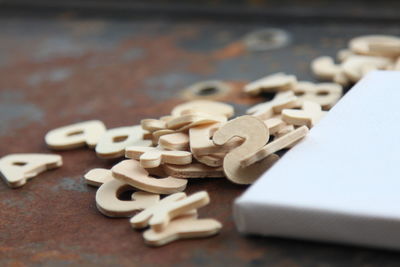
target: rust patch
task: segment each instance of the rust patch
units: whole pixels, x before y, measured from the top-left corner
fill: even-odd
[[[80,257],[76,255],[70,254],[66,254],[56,250],[48,250],[50,251],[46,251],[40,252],[36,254],[31,257],[31,260],[35,262],[40,261],[38,262],[51,259],[63,260],[70,261],[78,260]]]
[[[235,42],[228,45],[222,49],[214,53],[214,57],[218,60],[222,60],[236,57],[240,56],[246,52],[246,49],[243,43],[241,42]]]

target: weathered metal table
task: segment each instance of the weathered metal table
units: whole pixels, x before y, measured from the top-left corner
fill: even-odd
[[[95,118],[104,121],[109,128],[137,124],[142,118],[157,117],[168,114],[173,106],[184,101],[181,94],[188,85],[201,80],[220,79],[229,82],[232,91],[218,99],[233,104],[240,115],[248,105],[261,101],[261,98],[249,98],[240,91],[244,83],[270,73],[281,71],[296,74],[302,80],[313,80],[309,67],[310,60],[319,55],[334,55],[337,50],[346,46],[347,41],[354,36],[373,33],[400,34],[398,23],[340,23],[256,22],[196,20],[180,21],[158,18],[154,19],[126,20],[75,17],[68,13],[55,16],[40,16],[5,15],[0,18],[0,155],[19,152],[49,152],[42,139],[47,131],[56,127]],[[143,243],[141,234],[131,229],[126,218],[118,219],[106,218],[97,211],[94,198],[96,189],[84,184],[82,175],[91,168],[100,167],[110,168],[116,161],[99,160],[91,149],[79,149],[59,153],[65,162],[62,168],[43,173],[19,189],[11,189],[0,182],[0,266],[42,265],[47,266],[82,265],[114,266],[181,265],[207,265],[330,266],[398,266],[400,257],[398,253],[362,248],[273,238],[247,237],[239,235],[234,226],[231,209],[233,200],[244,191],[245,187],[235,185],[224,179],[190,181],[187,193],[206,189],[210,194],[213,203],[199,211],[201,217],[215,217],[225,225],[220,235],[210,239],[181,241],[159,248],[149,248]],[[264,52],[250,52],[243,46],[242,37],[250,31],[266,27],[278,27],[288,32],[292,39],[288,46]]]

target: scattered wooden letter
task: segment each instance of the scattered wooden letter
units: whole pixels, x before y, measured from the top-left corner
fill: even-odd
[[[233,139],[226,144],[222,146],[218,146],[214,144],[214,142],[210,139],[216,130],[217,130],[224,124],[220,123],[211,124],[205,125],[190,128],[189,132],[190,148],[193,154],[197,157],[210,154],[219,153],[225,153],[229,151],[235,147],[239,146],[243,141],[242,139],[237,137]]]
[[[86,184],[91,185],[97,187],[101,186],[102,184],[107,182],[113,179],[112,173],[111,170],[107,169],[100,168],[96,168],[91,170],[84,175],[84,177]]]
[[[308,132],[308,128],[306,126],[302,126],[297,129],[282,136],[269,143],[262,148],[251,155],[245,157],[240,160],[241,167],[247,167],[267,157],[280,150],[287,148],[293,144],[297,142],[306,136]]]
[[[12,154],[5,156],[0,159],[0,175],[8,185],[13,188],[21,187],[25,184],[27,180],[32,178],[36,176],[40,173],[54,168],[60,167],[62,164],[62,160],[61,156],[53,154],[24,154]]]
[[[214,114],[195,112],[197,113],[185,114],[187,115],[182,115],[171,120],[166,123],[168,129],[176,130],[177,131],[184,131],[193,127],[200,125],[208,124],[218,122],[223,122],[227,120],[225,116],[221,115],[212,115]]]
[[[315,76],[320,79],[329,80],[334,82],[343,86],[347,86],[351,83],[349,79],[345,74],[341,64],[335,64],[333,58],[327,56],[323,56],[317,58],[312,61],[311,66],[312,71]],[[351,52],[343,50],[338,52],[338,57],[341,62],[345,61],[350,57],[355,55]]]
[[[268,141],[269,137],[268,129],[263,121],[255,117],[249,116],[242,116],[228,122],[215,133],[213,137],[214,142],[218,145],[221,145],[225,143],[235,136],[241,137],[245,139],[244,143],[231,151],[225,156],[223,164],[224,171],[228,179],[237,184],[251,184],[280,157],[273,155],[251,166],[244,168],[240,166],[240,160],[244,157],[248,156],[262,148]]]
[[[154,231],[159,232],[163,231],[167,226],[171,220],[192,210],[207,205],[210,201],[208,193],[205,191],[201,191],[188,196],[188,197],[171,202],[165,203],[160,203],[157,205],[162,205],[164,208],[157,208],[157,213],[154,213],[149,221],[149,225],[151,226]]]
[[[109,217],[130,217],[137,211],[142,210],[158,203],[160,197],[158,194],[154,194],[145,192],[135,192],[132,196],[133,200],[121,200],[118,198],[120,194],[128,190],[134,189],[133,187],[125,183],[115,179],[113,179],[105,183],[100,186],[96,193],[96,205],[99,211],[105,215]]]
[[[152,139],[151,137],[152,143],[155,147],[156,146],[158,145],[159,139],[161,136],[170,134],[175,133],[176,133],[176,131],[168,129],[162,129],[164,130],[159,130],[152,133]]]
[[[164,150],[158,147],[147,147],[135,146],[131,146],[126,149],[126,157],[134,159],[139,160],[141,165],[145,168],[151,168],[158,167],[162,163],[167,163],[181,165],[189,164],[192,160],[192,156],[191,152],[185,151],[176,151]]]
[[[348,78],[353,82],[357,82],[358,81],[363,77],[363,73],[362,70],[363,66],[367,64],[371,66],[373,66],[377,69],[384,69],[388,66],[392,64],[394,62],[389,58],[372,56],[368,56],[357,55],[353,56],[352,56],[347,59],[342,63],[342,67],[343,71]]]
[[[277,73],[275,74],[269,75],[258,80],[252,82],[248,84],[244,87],[244,91],[249,94],[253,95],[257,95],[262,92],[278,92],[290,90],[295,85],[297,81],[296,76],[292,75],[288,75],[284,73]]]
[[[340,65],[335,64],[333,58],[328,56],[320,56],[322,57],[315,58],[311,63],[311,69],[314,75],[318,77],[320,79],[329,80],[333,80],[335,76],[336,75],[342,71],[342,69]]]
[[[198,156],[195,155],[197,154],[193,154],[193,157],[199,162],[205,165],[212,167],[219,167],[223,165],[223,160],[225,156],[228,153],[222,152],[224,153],[216,153]]]
[[[149,173],[142,167],[138,161],[134,160],[124,160],[114,166],[111,170],[114,178],[130,185],[138,189],[148,192],[160,194],[169,194],[179,192],[185,189],[187,184],[187,180],[183,179],[178,179],[173,177],[159,178],[154,178],[150,177]]]
[[[358,54],[365,55],[373,56],[394,57],[400,55],[400,38],[396,36],[384,35],[364,35],[366,36],[361,36],[351,39],[349,43],[349,46],[352,51]]]
[[[148,227],[149,221],[154,214],[165,208],[166,204],[168,207],[169,203],[170,203],[186,198],[186,194],[182,192],[178,193],[176,193],[163,198],[156,204],[145,209],[131,218],[130,221],[131,226],[135,229],[140,229]],[[194,213],[197,214],[197,212]]]
[[[105,133],[106,129],[105,125],[101,121],[97,120],[92,120],[61,127],[50,131],[46,134],[45,139],[46,144],[52,149],[57,150],[65,150],[72,149],[80,147],[87,145],[91,148],[95,147],[99,140],[101,136]]]
[[[221,102],[212,101],[208,100],[194,100],[196,101],[192,101],[181,104],[177,106],[173,109],[171,114],[174,116],[178,117],[191,112],[202,112],[214,115],[223,116],[227,118],[229,118],[233,116],[234,112],[234,110],[232,106]]]
[[[369,51],[373,51],[382,55],[390,57],[399,57],[400,55],[400,38],[398,38],[397,41],[393,42],[372,43],[370,44],[369,45]]]
[[[149,229],[144,232],[143,235],[146,244],[153,246],[161,246],[180,239],[195,238],[208,237],[214,235],[218,233],[222,227],[221,223],[216,220],[212,219],[197,219],[192,216],[184,216],[186,217],[177,218],[170,222],[166,229],[161,232],[158,232],[153,229]]]
[[[189,149],[189,137],[187,133],[180,132],[178,133],[173,133],[160,136],[158,143],[162,148],[170,150],[175,150],[184,151]]]
[[[146,130],[150,132],[154,132],[160,130],[162,130],[166,128],[166,122],[162,120],[152,119],[142,119],[141,122],[142,129]]]
[[[140,125],[135,126],[127,127],[120,127],[111,129],[106,132],[101,138],[98,143],[96,147],[96,152],[99,157],[104,158],[116,158],[124,156],[125,152],[125,148],[129,146],[151,146],[152,142],[149,140],[144,140],[143,135],[145,132]]]
[[[294,126],[290,124],[286,124],[286,125],[279,130],[279,131],[274,134],[275,137],[278,138],[286,134],[295,130]]]
[[[316,103],[308,101],[304,101],[302,106],[302,110],[286,109],[282,111],[282,118],[286,123],[291,124],[298,126],[306,125],[308,128],[312,128],[316,124],[325,116],[327,112],[322,110],[320,105]]]
[[[316,84],[309,82],[300,82],[294,87],[293,91],[298,98],[298,100],[301,104],[305,100],[317,103],[324,109],[329,109],[334,106],[343,94],[343,90],[342,86],[336,83],[322,83]]]
[[[275,117],[265,120],[264,121],[265,124],[269,130],[270,135],[274,135],[277,132],[283,127],[287,124],[280,118],[282,116],[276,116],[278,117],[273,118]]]
[[[180,165],[164,164],[163,167],[166,173],[171,176],[173,177],[180,178],[210,178],[225,177],[224,172],[222,167],[212,167],[199,163],[190,163],[192,164],[184,165]]]
[[[295,107],[298,103],[297,102],[297,98],[291,90],[287,92],[278,93],[273,100],[258,104],[254,106],[247,110],[247,114],[254,116],[262,120],[270,119],[274,114],[280,113],[283,109]]]
[[[341,49],[337,52],[336,57],[339,62],[343,62],[344,61],[351,56],[355,55],[351,50],[346,48],[347,49]]]

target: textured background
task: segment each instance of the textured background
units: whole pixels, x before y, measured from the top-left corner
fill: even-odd
[[[181,95],[185,88],[195,82],[210,79],[222,79],[233,87],[228,94],[218,99],[234,105],[238,114],[242,114],[246,107],[263,99],[246,97],[241,91],[243,84],[267,74],[279,71],[296,74],[300,80],[313,80],[309,67],[310,60],[319,55],[334,55],[338,49],[345,47],[350,37],[371,33],[400,34],[398,18],[388,11],[380,22],[378,14],[370,11],[375,17],[369,20],[325,20],[321,23],[315,20],[248,20],[230,17],[219,20],[210,17],[180,19],[176,11],[167,12],[165,16],[153,16],[151,12],[121,19],[115,17],[77,16],[71,10],[38,12],[34,7],[29,13],[24,11],[4,0],[10,9],[2,9],[0,20],[0,156],[20,152],[49,153],[42,139],[47,131],[56,127],[90,119],[101,119],[109,128],[137,124],[143,118],[154,118],[168,114],[173,106],[184,101]],[[214,238],[177,242],[161,248],[150,248],[143,244],[141,234],[131,229],[126,218],[118,219],[106,218],[97,211],[94,198],[96,189],[85,185],[81,175],[95,167],[110,167],[116,162],[98,159],[90,149],[78,149],[59,153],[63,156],[64,164],[61,168],[46,172],[30,181],[23,188],[12,190],[0,182],[0,266],[40,265],[44,266],[85,265],[118,266],[175,264],[179,266],[196,265],[207,266],[211,265],[326,266],[398,266],[400,257],[397,253],[370,249],[281,239],[240,236],[234,227],[231,210],[232,202],[246,188],[229,183],[225,179],[190,181],[187,193],[206,189],[212,198],[211,204],[199,211],[201,217],[217,217],[224,225],[222,232]],[[293,40],[288,46],[265,52],[249,52],[241,40],[247,32],[267,27],[276,27],[287,31]]]

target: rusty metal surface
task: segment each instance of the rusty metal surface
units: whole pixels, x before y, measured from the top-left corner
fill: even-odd
[[[0,17],[0,156],[18,152],[49,152],[43,141],[44,134],[52,128],[94,118],[104,121],[109,128],[137,124],[140,119],[168,114],[173,106],[183,101],[181,97],[183,89],[197,81],[218,79],[228,82],[233,88],[221,100],[234,104],[239,115],[250,104],[261,100],[248,98],[241,93],[241,86],[247,81],[278,71],[296,74],[301,80],[312,80],[309,65],[310,60],[319,55],[334,55],[337,50],[344,47],[349,38],[360,34],[377,33],[400,34],[399,25],[327,24],[243,24],[239,22],[174,22],[166,20],[127,21],[71,18],[66,15],[55,18],[25,17]],[[150,248],[143,244],[141,234],[131,229],[126,218],[118,219],[106,218],[97,211],[94,198],[96,189],[84,184],[82,174],[94,167],[111,167],[115,161],[106,161],[97,158],[89,148],[60,152],[65,162],[61,168],[46,172],[31,180],[22,188],[13,190],[0,182],[0,266],[62,266],[66,265],[103,266],[148,266],[161,265],[194,266],[239,265],[271,266],[398,266],[400,255],[394,252],[354,247],[272,238],[246,237],[238,234],[232,220],[232,201],[244,191],[245,187],[234,185],[224,179],[193,181],[188,185],[188,194],[203,189],[209,191],[212,203],[199,211],[201,217],[215,217],[225,225],[220,235],[210,239],[181,241],[159,248]],[[292,36],[292,43],[287,47],[260,53],[250,53],[244,48],[241,39],[247,32],[264,27],[277,27],[285,30]]]

